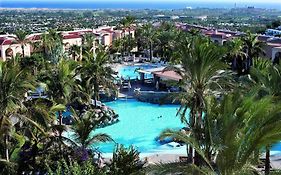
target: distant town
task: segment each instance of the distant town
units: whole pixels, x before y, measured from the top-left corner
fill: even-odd
[[[236,31],[242,31],[244,32],[248,30],[254,33],[259,33],[264,34],[268,28],[273,30],[268,32],[271,34],[279,34],[281,33],[275,30],[280,24],[281,12],[277,10],[263,9],[251,7],[247,8],[217,9],[199,8],[193,9],[189,8],[172,10],[156,10],[147,9],[141,10],[119,10],[115,9],[93,10],[79,10],[39,9],[0,9],[0,31],[2,34],[13,33],[17,30],[29,31],[31,33],[45,32],[49,29],[55,29],[59,31],[63,31],[78,30],[88,28],[96,28],[99,26],[111,25],[109,26],[117,25],[120,20],[126,16],[134,16],[136,19],[136,23],[140,24],[149,22],[152,23],[164,21],[181,22],[190,24],[229,30]]]

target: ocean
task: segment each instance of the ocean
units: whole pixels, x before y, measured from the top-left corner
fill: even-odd
[[[38,1],[4,0],[0,0],[0,7],[3,8],[45,8],[68,9],[174,9],[193,8],[235,8],[235,2],[218,2],[220,3],[212,2],[207,2],[209,3],[203,2],[165,2],[125,2],[94,2],[76,1],[74,2],[60,1],[54,2],[56,1]],[[260,3],[250,2],[236,3],[236,7],[243,7],[254,6],[255,8],[259,8],[276,9],[281,10],[281,0],[280,3]]]

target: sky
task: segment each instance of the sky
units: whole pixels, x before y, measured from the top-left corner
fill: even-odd
[[[186,7],[190,7],[195,8],[199,7],[216,8],[233,8],[235,3],[238,7],[255,6],[253,7],[272,9],[277,9],[281,10],[281,0],[0,0],[0,7],[15,8],[75,8],[79,9],[90,8],[121,8],[138,9],[138,8],[142,9],[146,8],[157,9],[176,9]]]
[[[16,1],[34,2],[39,1],[45,1],[54,2],[65,1],[69,2],[73,1],[76,2],[74,1],[94,2],[119,2],[140,2],[174,2],[172,3],[179,2],[215,2],[226,2],[237,3],[241,2],[246,3],[258,3],[258,2],[262,3],[263,2],[264,4],[265,0],[15,0]],[[265,2],[271,3],[281,3],[281,0],[266,0],[267,1]],[[9,0],[0,0],[1,1],[11,1]]]

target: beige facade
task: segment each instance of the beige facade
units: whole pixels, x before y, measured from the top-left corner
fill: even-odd
[[[0,48],[0,60],[6,61],[4,60],[8,59],[12,57],[15,57],[17,54],[22,55],[22,48],[20,44],[11,44],[7,45],[1,45]],[[25,56],[29,56],[31,55],[30,50],[30,44],[26,44],[25,46],[24,44],[24,54]]]
[[[126,30],[115,30],[115,26],[103,26],[105,27],[100,27],[96,29],[88,29],[82,30],[70,31],[60,32],[63,37],[63,39],[64,49],[67,53],[71,47],[71,46],[76,45],[81,46],[82,44],[82,36],[86,33],[91,33],[95,35],[96,37],[97,43],[107,46],[111,46],[113,41],[127,35],[128,35],[130,32],[133,38],[135,36],[135,32],[132,28],[130,31]],[[18,54],[22,55],[22,50],[21,45],[17,44],[14,44],[14,37],[16,36],[0,35],[0,60],[4,60],[14,57]],[[30,56],[33,50],[31,45],[27,43],[24,47],[24,55],[26,56]],[[27,37],[28,38],[29,38],[31,42],[40,41],[41,33],[37,34],[32,34]]]

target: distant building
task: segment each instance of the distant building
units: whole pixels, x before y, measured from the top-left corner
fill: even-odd
[[[276,29],[267,29],[265,33],[266,33],[266,35],[274,36],[281,35],[281,27],[280,26]]]
[[[177,16],[171,16],[170,18],[173,20],[179,19],[181,17]]]
[[[176,23],[176,27],[185,31],[189,31],[193,29],[200,31],[203,35],[210,37],[211,40],[216,43],[222,45],[226,43],[227,41],[240,36],[244,35],[244,33],[236,31],[223,30],[219,30],[211,28],[196,25],[192,25],[183,23]],[[257,39],[266,43],[264,47],[265,52],[265,56],[275,62],[281,61],[281,38],[268,35],[259,35]]]
[[[208,17],[209,16],[197,16],[193,18],[198,19],[202,21],[206,21]]]
[[[82,44],[82,37],[87,33],[92,33],[96,38],[96,43],[101,44],[107,46],[111,46],[113,41],[117,39],[121,38],[130,34],[133,37],[135,37],[135,29],[131,28],[131,29],[116,30],[115,27],[111,26],[104,26],[96,29],[86,29],[82,30],[68,31],[60,32],[63,38],[64,49],[67,53],[68,52],[71,46],[76,45],[81,46]],[[14,57],[18,54],[22,54],[22,49],[20,45],[15,43],[15,35],[0,35],[0,60],[4,60]],[[36,42],[41,41],[41,37],[42,33],[35,33],[37,34],[32,34],[28,36],[29,41],[32,43]],[[26,44],[24,47],[24,52],[25,56],[30,56],[32,52],[33,54],[34,49],[32,45],[33,44]],[[134,48],[133,51],[136,51],[136,48]]]

